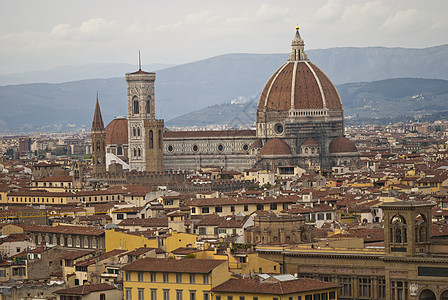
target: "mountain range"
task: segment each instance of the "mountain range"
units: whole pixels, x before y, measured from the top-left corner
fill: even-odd
[[[176,123],[168,121],[186,113],[200,110],[206,107],[224,103],[241,98],[251,99],[257,96],[270,76],[287,58],[287,54],[227,54],[186,64],[168,67],[162,65],[156,76],[156,112],[158,117],[167,120],[167,125]],[[124,75],[116,78],[90,79],[60,83],[34,83],[0,86],[0,131],[43,131],[66,130],[72,128],[90,128],[95,100],[97,91],[106,124],[115,116],[127,114],[126,107],[126,86]],[[346,114],[363,116],[361,111],[350,111],[350,101],[356,104],[364,89],[371,86],[360,83],[400,77],[431,78],[448,80],[448,45],[418,49],[372,47],[366,48],[337,48],[308,51],[309,58],[325,72],[335,84],[345,84],[358,81],[358,91],[354,85],[349,88],[354,94],[344,92],[345,86],[338,86],[344,103]],[[39,77],[39,73],[35,74],[37,81],[65,78],[71,72],[61,68],[59,73],[53,70],[50,75]],[[204,116],[195,116],[192,121],[203,122]],[[89,77],[102,72],[87,72]],[[440,105],[444,96],[440,96],[436,105]],[[116,68],[122,73],[124,65]],[[76,76],[83,72],[79,69]],[[107,69],[114,68],[108,65]],[[105,73],[116,74],[109,71]],[[126,70],[131,72],[136,69]]]

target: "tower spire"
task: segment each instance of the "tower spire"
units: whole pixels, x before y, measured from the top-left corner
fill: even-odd
[[[308,57],[304,50],[304,42],[300,35],[299,31],[299,27],[298,22],[295,28],[296,30],[291,46],[292,46],[292,51],[290,55],[289,56],[289,61],[304,61],[308,60]]]
[[[97,93],[96,102],[94,116],[92,124],[92,130],[104,130],[104,125],[100,108],[99,104],[98,95],[98,91]]]
[[[139,52],[139,71],[141,71],[141,58],[140,49]]]

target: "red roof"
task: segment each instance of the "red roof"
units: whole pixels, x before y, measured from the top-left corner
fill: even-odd
[[[335,289],[339,287],[338,284],[305,278],[299,278],[294,280],[282,281],[264,281],[257,278],[240,278],[236,279],[231,279],[220,285],[212,289],[213,292],[238,293],[248,293],[265,294],[282,295],[296,293],[329,289]]]

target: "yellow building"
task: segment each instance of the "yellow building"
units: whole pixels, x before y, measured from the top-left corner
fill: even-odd
[[[226,261],[222,260],[211,260],[189,259],[176,260],[172,259],[143,258],[123,267],[121,270],[124,271],[123,280],[124,300],[138,299],[167,300],[211,300],[211,289],[223,283],[229,279],[231,275],[228,269]]]
[[[255,278],[245,278],[231,279],[220,285],[212,289],[214,300],[230,300],[234,299],[245,300],[310,300],[321,299],[332,300],[337,299],[337,292],[339,285],[328,282],[324,282],[317,280],[305,278],[297,278],[289,274],[274,275],[260,274]]]

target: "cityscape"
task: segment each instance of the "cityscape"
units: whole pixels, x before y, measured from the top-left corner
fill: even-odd
[[[124,6],[113,3],[103,19],[91,19],[80,26],[52,23],[51,36],[79,46],[79,55],[70,52],[74,64],[99,58],[81,50],[86,40],[95,54],[95,43],[107,45],[112,49],[104,58],[116,62],[113,40],[124,39],[138,55],[138,64],[93,65],[90,75],[87,66],[42,71],[42,80],[34,76],[39,72],[23,67],[22,73],[12,73],[6,60],[0,80],[0,143],[0,299],[67,300],[95,299],[152,300],[286,300],[383,299],[391,300],[448,299],[448,76],[446,37],[440,38],[442,9],[447,5],[437,1],[425,8],[415,1],[396,6],[378,1],[351,4],[330,0],[302,6],[309,15],[302,24],[290,19],[300,14],[291,1],[284,0],[289,10],[269,2],[261,5],[251,15],[243,14],[249,4],[241,4],[241,11],[207,3],[205,12],[176,1],[177,8],[191,13],[172,25],[199,30],[177,41],[186,46],[173,57],[167,44],[159,49],[141,51],[119,30],[124,19],[108,20],[115,9],[122,10]],[[228,28],[220,33],[224,39],[242,40],[240,29],[250,21],[272,31],[276,46],[259,49],[264,54],[225,54],[203,60],[214,48],[193,54],[190,38],[200,46],[199,34],[210,39],[202,24],[228,24]],[[367,38],[341,36],[342,41],[323,43],[319,30],[332,22],[361,32],[375,19],[381,20],[385,38],[372,47]],[[154,24],[141,27],[140,11],[126,33],[145,32],[153,39],[172,30],[156,17],[157,13],[169,15],[167,5],[138,2],[143,7],[153,9]],[[409,20],[422,20],[427,39],[416,45],[404,36],[393,49],[394,36]],[[308,43],[314,39],[328,50],[308,50]],[[347,14],[359,15],[359,29],[353,29]],[[421,51],[410,62],[403,58],[405,51]],[[339,72],[351,55],[358,62]],[[122,75],[104,75],[112,69],[125,70]],[[88,97],[70,104],[62,98],[78,97]],[[9,35],[0,32],[0,43],[6,44]],[[253,49],[243,43],[232,52]],[[185,13],[175,10],[170,23]],[[70,16],[83,15],[74,7]],[[62,79],[49,79],[52,71]],[[102,7],[92,4],[92,13]],[[362,47],[351,47],[358,39]],[[152,66],[141,63],[151,58]],[[37,61],[31,68],[40,68]]]

